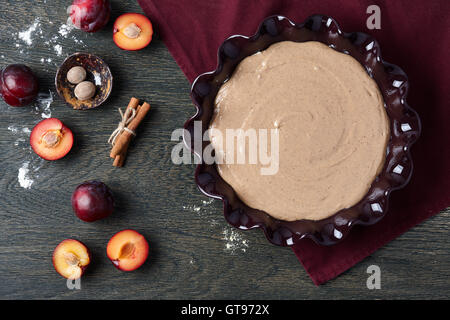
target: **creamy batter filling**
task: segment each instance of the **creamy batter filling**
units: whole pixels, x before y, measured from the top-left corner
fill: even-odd
[[[275,175],[262,175],[260,169],[266,165],[259,163],[253,164],[217,164],[219,174],[235,191],[242,201],[251,207],[262,210],[276,218],[289,221],[304,219],[319,220],[330,216],[342,209],[350,207],[358,203],[367,192],[384,164],[389,133],[389,120],[386,113],[382,96],[376,83],[367,73],[360,63],[350,56],[336,51],[321,43],[315,41],[300,43],[286,41],[271,45],[268,49],[246,58],[239,64],[232,76],[219,90],[215,103],[215,112],[210,127],[222,132],[225,139],[225,129],[277,129],[279,137],[279,169]],[[226,154],[226,143],[217,143],[213,130],[210,137],[216,153]],[[249,151],[236,148],[235,153]]]

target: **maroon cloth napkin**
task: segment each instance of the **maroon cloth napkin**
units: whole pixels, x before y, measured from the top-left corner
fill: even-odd
[[[321,247],[307,239],[294,246],[293,250],[317,286],[337,276],[393,239],[427,218],[450,206],[450,104],[450,20],[446,16],[450,11],[450,0],[426,1],[416,0],[378,1],[374,0],[354,1],[332,0],[311,1],[277,0],[270,1],[214,0],[137,0],[154,24],[156,30],[191,83],[199,74],[215,69],[217,61],[217,49],[226,38],[234,34],[252,35],[264,17],[275,14],[283,15],[296,22],[302,22],[311,14],[324,14],[333,17],[345,32],[360,31],[373,35],[380,43],[382,55],[386,61],[399,65],[409,76],[410,84],[408,102],[420,115],[423,127],[422,135],[412,149],[414,168],[412,180],[406,188],[392,193],[389,212],[378,224],[368,227],[355,227],[347,238],[335,246]],[[381,9],[381,30],[370,30],[366,29],[367,6],[377,4]]]

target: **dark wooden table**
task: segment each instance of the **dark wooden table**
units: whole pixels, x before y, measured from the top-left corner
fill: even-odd
[[[0,136],[0,299],[41,299],[166,299],[170,298],[227,299],[395,298],[448,298],[450,291],[449,219],[450,210],[446,210],[406,233],[334,280],[320,287],[314,285],[290,249],[270,245],[259,230],[245,232],[231,229],[221,216],[221,203],[208,201],[196,188],[193,178],[194,165],[174,165],[171,160],[171,151],[176,142],[170,139],[173,130],[180,127],[194,111],[189,95],[189,84],[162,42],[156,38],[147,49],[137,52],[121,51],[112,41],[112,22],[123,12],[142,12],[136,1],[113,1],[113,14],[108,26],[96,34],[88,34],[75,30],[69,32],[61,27],[66,21],[66,8],[71,1],[54,0],[20,1],[2,0],[0,4],[0,52],[2,65],[13,63],[26,63],[38,74],[42,93],[52,93],[53,99],[49,111],[33,107],[13,108],[0,101]],[[68,107],[56,94],[53,82],[57,67],[66,56],[77,51],[87,51],[101,56],[111,67],[115,81],[112,96],[104,106],[90,111],[75,111]],[[133,95],[152,103],[152,110],[132,145],[126,166],[121,169],[112,167],[107,139],[119,120],[118,107],[124,107]],[[50,112],[73,130],[76,140],[74,148],[64,159],[52,162],[43,161],[31,151],[28,142],[29,130]],[[88,179],[99,179],[109,185],[116,195],[117,209],[110,218],[93,223],[85,223],[76,218],[71,207],[70,198],[75,186]],[[127,273],[117,271],[106,257],[106,244],[113,233],[126,228],[135,228],[147,236],[151,247],[150,258],[140,270]],[[93,253],[93,263],[81,282],[81,290],[69,290],[64,279],[54,271],[51,260],[53,249],[64,238],[77,238],[86,243]],[[382,290],[367,290],[367,267],[373,264],[380,265]]]

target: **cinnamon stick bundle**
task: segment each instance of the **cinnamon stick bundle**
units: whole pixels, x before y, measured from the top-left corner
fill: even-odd
[[[124,163],[130,142],[135,135],[135,132],[140,124],[148,113],[150,109],[150,105],[145,102],[139,107],[139,100],[133,97],[130,102],[125,113],[133,111],[127,109],[135,109],[136,111],[135,116],[123,130],[121,130],[119,134],[115,140],[113,147],[110,153],[110,157],[114,159],[113,166],[122,167]]]

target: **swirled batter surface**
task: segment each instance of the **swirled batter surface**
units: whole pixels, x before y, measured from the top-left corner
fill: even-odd
[[[213,131],[209,134],[216,152],[226,154],[226,129],[276,129],[279,137],[279,168],[275,175],[261,175],[261,169],[269,165],[260,163],[230,164],[218,164],[219,173],[226,182],[231,185],[243,202],[251,207],[262,210],[276,218],[289,221],[304,219],[319,220],[330,216],[342,209],[353,206],[361,200],[380,171],[384,163],[389,132],[389,120],[386,113],[382,96],[376,83],[353,57],[336,51],[319,42],[298,43],[286,41],[274,44],[264,51],[246,58],[239,64],[232,76],[219,90],[215,103],[215,114],[209,126],[224,134],[222,144]],[[235,156],[249,151],[248,145],[245,149],[235,148]]]

